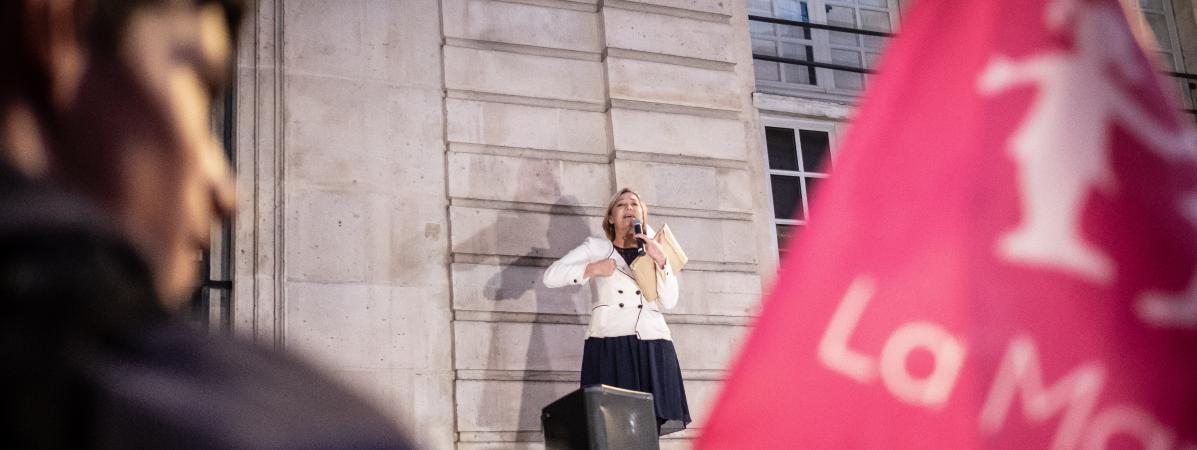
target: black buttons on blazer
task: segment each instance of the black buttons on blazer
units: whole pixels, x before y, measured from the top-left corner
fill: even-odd
[[[638,289],[635,293],[637,294],[635,295],[640,295],[641,293],[640,289],[639,291]]]
[[[623,303],[619,303],[619,307],[623,308],[624,306],[624,304]]]
[[[638,305],[638,309],[642,309],[643,307],[643,305]]]
[[[577,279],[575,279],[574,278],[573,283],[578,283]]]
[[[623,291],[622,290],[618,290],[618,291],[619,294],[623,294]]]

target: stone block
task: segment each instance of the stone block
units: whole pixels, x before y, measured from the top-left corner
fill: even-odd
[[[725,207],[730,211],[741,211],[752,212],[754,203],[754,192],[759,192],[758,185],[754,180],[751,173],[747,170],[727,168],[718,168],[716,179],[718,187],[720,207]]]
[[[576,382],[533,382],[478,380],[457,380],[457,419],[459,432],[495,431],[534,431],[540,429],[540,411],[545,405],[579,388]]]
[[[444,46],[445,83],[447,88],[459,90],[601,104],[605,101],[601,62],[569,59],[449,46]]]
[[[451,369],[449,357],[451,343],[446,339],[450,334],[450,316],[446,290],[359,284],[327,284],[292,282],[286,286],[286,341],[289,348],[323,362],[326,366],[339,369],[407,369],[431,371]]]
[[[448,159],[449,169],[449,195],[453,198],[512,201],[556,205],[606,206],[610,182],[610,170],[608,165],[602,164],[469,153],[450,152]]]
[[[734,62],[732,54],[732,44],[734,40],[732,27],[727,23],[715,23],[687,18],[607,7],[603,10],[604,29],[607,47],[613,47],[669,55],[727,62]]]
[[[682,370],[726,370],[741,347],[743,340],[747,337],[748,327],[742,326],[673,323],[669,325]],[[666,314],[665,318],[668,324],[670,314]]]
[[[679,301],[675,308],[666,313],[679,314],[731,316],[749,316],[757,314],[762,293],[760,276],[754,273],[702,271],[684,270],[679,274]]]
[[[607,136],[607,120],[605,114],[597,112],[453,99],[446,99],[448,123],[447,138],[451,142],[596,154],[608,153]]]
[[[453,394],[453,372],[391,369],[333,369],[331,374],[359,393],[376,408],[396,418],[400,427],[417,448],[441,449],[452,448],[456,435],[453,419],[453,405],[450,400]]]
[[[580,371],[583,345],[585,337],[585,326],[569,324],[454,321],[455,368],[459,370],[533,370]]]
[[[705,166],[623,160],[615,160],[616,183],[621,186],[635,186],[637,191],[649,206],[650,217],[654,206],[730,212],[751,212],[751,188],[753,184],[746,170]]]
[[[410,196],[317,189],[294,186],[287,194],[285,239],[287,280],[295,281],[338,283],[355,282],[409,286],[447,287],[446,253],[447,226],[444,213],[445,203],[440,197]]]
[[[417,286],[447,288],[449,284],[447,276],[449,226],[445,212],[448,203],[440,196],[409,195],[405,196],[372,196],[372,211],[378,211],[378,220],[371,222],[377,237],[369,237],[367,242],[371,250],[368,272],[371,281],[406,286]]]
[[[687,432],[704,426],[712,408],[717,400],[719,392],[722,387],[722,382],[718,381],[712,381],[686,380],[685,385],[686,393],[689,410],[693,421],[689,425]]]
[[[747,159],[747,138],[744,124],[738,120],[613,108],[611,114],[613,141],[616,150],[649,153],[703,157],[742,161]]]
[[[441,39],[436,0],[405,0],[401,1],[359,0],[330,2],[322,0],[299,0],[285,2],[284,20],[286,24],[284,58],[288,71],[362,80],[375,80],[391,84],[437,88],[441,87],[440,58]]]
[[[545,269],[540,267],[509,265],[470,264],[457,263],[452,265],[453,301],[454,309],[459,310],[551,314],[589,314],[593,294],[591,288],[575,286],[551,289],[543,286],[541,278]]]
[[[597,13],[490,0],[444,0],[442,4],[444,23],[444,33],[446,37],[486,41],[597,53],[601,50],[598,17]]]
[[[532,257],[559,258],[591,236],[603,236],[601,225],[602,219],[598,217],[520,211],[462,207],[450,207],[450,220],[453,224],[452,231],[452,252],[459,253]]]
[[[368,202],[365,197],[350,193],[321,191],[287,192],[286,231],[285,252],[287,279],[295,281],[339,282],[366,282],[369,241],[364,239],[368,230],[375,231],[366,215]]]
[[[738,110],[741,106],[739,95],[749,95],[742,93],[734,72],[623,58],[607,57],[610,98],[623,99],[677,105],[732,110]]]
[[[654,214],[650,208],[650,224],[657,227],[663,224],[668,224],[691,261],[700,261],[724,263],[756,263],[756,248],[747,241],[753,234],[753,223],[748,221],[677,216],[666,216],[658,213]]]
[[[443,120],[440,91],[431,89],[397,87],[370,81],[352,81],[318,76],[288,75],[286,87],[286,159],[288,179],[311,185],[358,190],[391,191],[414,195],[443,195]]]

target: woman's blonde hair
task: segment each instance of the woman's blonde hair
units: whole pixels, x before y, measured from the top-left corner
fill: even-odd
[[[615,241],[615,226],[611,219],[612,212],[617,202],[622,195],[626,193],[630,193],[634,195],[640,203],[641,211],[640,221],[647,227],[648,217],[648,207],[638,193],[628,188],[622,188],[612,196],[607,207],[603,220],[603,229],[607,238],[611,241]]]

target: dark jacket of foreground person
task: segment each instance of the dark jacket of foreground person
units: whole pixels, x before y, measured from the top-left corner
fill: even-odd
[[[6,392],[0,441],[8,448],[408,448],[393,422],[310,368],[289,356],[227,339],[207,337],[162,308],[152,289],[149,271],[134,249],[103,223],[101,214],[75,197],[24,182],[0,164],[0,314],[0,388]]]

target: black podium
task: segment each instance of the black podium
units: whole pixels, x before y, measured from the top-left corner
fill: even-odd
[[[659,449],[657,426],[652,394],[601,385],[592,385],[577,390],[555,401],[542,409],[541,419],[546,449],[590,449],[594,450],[623,449]]]

